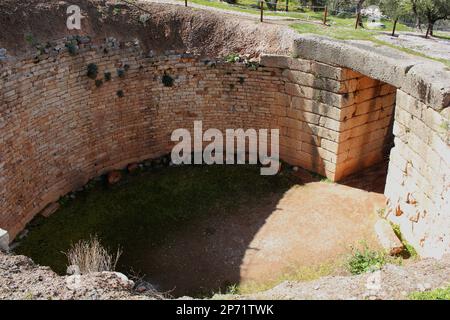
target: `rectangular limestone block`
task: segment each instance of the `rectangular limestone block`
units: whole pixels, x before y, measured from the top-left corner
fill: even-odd
[[[312,100],[300,97],[292,97],[291,106],[294,109],[302,110],[304,111],[321,115],[331,118],[335,120],[340,120],[340,115],[341,111],[339,108],[325,104]]]
[[[345,80],[354,79],[362,76],[361,74],[350,69],[338,67],[323,63],[313,61],[311,65],[311,72],[319,76],[332,79],[339,80]]]
[[[379,242],[383,248],[393,255],[399,253],[403,248],[403,244],[395,234],[392,228],[389,223],[384,219],[378,219],[374,226],[377,237]]]
[[[378,86],[380,85],[380,81],[369,77],[362,77],[357,79],[357,84],[356,88],[359,90],[365,89]]]
[[[283,76],[293,83],[301,85],[333,92],[337,93],[341,93],[350,92],[356,91],[357,84],[357,80],[355,79],[345,81],[341,81],[319,76],[313,74],[295,70],[287,69],[283,71]]]
[[[396,95],[396,106],[410,113],[416,117],[421,118],[422,116],[422,106],[420,106],[418,100],[411,96],[401,90],[397,90]]]

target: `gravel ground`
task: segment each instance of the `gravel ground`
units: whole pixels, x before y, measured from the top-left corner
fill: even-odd
[[[145,299],[149,297],[145,294],[137,295],[133,292],[134,282],[129,280],[123,274],[112,272],[107,272],[95,273],[88,275],[59,276],[47,267],[35,265],[31,259],[25,256],[17,255],[8,255],[0,252],[0,300],[21,300],[26,299],[59,300],[80,299],[84,300],[111,299]]]
[[[347,300],[362,299],[369,299],[373,300],[377,299],[388,300],[407,299],[408,295],[413,292],[421,292],[446,287],[450,284],[450,255],[446,255],[440,260],[426,259],[421,260],[403,267],[390,264],[386,265],[379,271],[353,276],[334,276],[324,277],[317,280],[306,282],[284,282],[272,289],[261,293],[243,296],[229,296],[226,298],[251,299],[343,299]]]
[[[413,50],[434,58],[450,60],[450,40],[434,37],[430,37],[427,39],[425,39],[423,34],[408,32],[402,32],[397,37],[393,37],[389,35],[385,34],[381,35],[376,38],[390,43],[394,45]]]
[[[354,276],[336,276],[324,277],[317,280],[305,282],[285,282],[268,291],[250,295],[216,295],[214,299],[381,299],[405,299],[411,292],[432,290],[436,288],[449,286],[450,282],[450,254],[438,261],[433,259],[424,259],[404,267],[392,265],[387,265],[380,271]],[[37,266],[28,258],[24,256],[4,254],[0,252],[0,300],[13,299],[151,299],[152,295],[148,291],[136,289],[134,282],[129,280],[122,274],[111,272],[94,273],[89,275],[58,276],[47,267]]]

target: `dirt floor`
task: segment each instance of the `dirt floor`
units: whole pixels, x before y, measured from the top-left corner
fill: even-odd
[[[267,299],[330,300],[360,300],[417,299],[434,300],[438,299],[445,300],[450,299],[450,255],[446,255],[439,260],[425,259],[401,266],[390,264],[385,265],[380,270],[353,276],[328,276],[312,281],[301,282],[291,281],[286,281],[272,289],[254,294],[235,296],[216,296],[215,299]],[[432,293],[436,288],[440,288],[439,299],[436,292]]]
[[[24,237],[20,236],[14,253],[27,255],[39,264],[49,266],[63,276],[68,262],[64,254],[78,239],[88,239],[90,235],[97,234],[105,246],[113,251],[119,245],[123,250],[118,270],[133,278],[142,277],[156,289],[176,297],[185,295],[205,297],[218,292],[224,292],[237,285],[250,291],[272,287],[284,280],[307,280],[336,271],[351,251],[350,247],[363,241],[372,248],[378,248],[374,225],[378,218],[377,210],[384,207],[385,200],[382,193],[387,166],[383,164],[364,171],[337,184],[298,168],[287,166],[277,176],[260,176],[258,166],[186,166],[149,169],[138,175],[129,175],[118,185],[109,188],[100,182],[89,190],[78,193],[49,218],[37,218],[28,226]]]
[[[414,299],[449,299],[450,295],[449,279],[450,269],[450,256],[446,255],[441,260],[425,259],[403,266],[385,265],[380,271],[353,276],[337,276],[325,277],[312,281],[299,282],[295,281],[286,281],[269,290],[248,295],[215,295],[212,299],[361,299],[404,299],[411,298],[411,293],[423,295]],[[59,276],[46,267],[37,266],[28,258],[24,256],[6,255],[0,252],[0,300],[9,299],[37,299],[46,300],[69,299],[159,299],[164,297],[154,291],[151,286],[145,286],[141,283],[128,280],[123,274],[106,272],[85,275]],[[437,288],[443,288],[438,296],[434,290]]]
[[[365,191],[364,188],[380,191],[380,185],[384,186],[386,165],[382,164],[345,180],[348,185],[317,181],[308,172],[298,171],[297,175],[302,178],[304,184],[291,187],[282,197],[276,195],[263,205],[250,208],[243,206],[234,214],[220,218],[220,211],[210,218],[191,225],[173,235],[172,241],[145,253],[147,260],[145,271],[150,276],[148,281],[162,291],[170,291],[173,296],[207,294],[226,289],[233,285],[260,288],[297,273],[316,273],[327,272],[339,266],[345,256],[350,253],[350,245],[360,245],[362,240],[371,247],[377,248],[378,244],[374,230],[374,224],[378,217],[376,211],[384,207],[385,199],[382,193]]]

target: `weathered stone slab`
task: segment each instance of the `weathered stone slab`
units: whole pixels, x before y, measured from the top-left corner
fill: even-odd
[[[409,55],[397,50],[384,46],[377,45],[368,41],[342,41],[314,35],[303,35],[294,41],[294,53],[301,58],[313,60],[348,68],[373,78],[390,84],[405,91],[436,110],[442,110],[450,105],[450,73],[443,64],[423,58]]]
[[[383,219],[378,219],[374,226],[378,241],[382,246],[387,251],[391,254],[398,254],[402,251],[404,247],[402,243],[395,234],[392,228],[387,220]]]

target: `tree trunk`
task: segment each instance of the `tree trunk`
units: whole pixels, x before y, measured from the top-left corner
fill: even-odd
[[[431,27],[431,23],[428,23],[427,30],[426,31],[425,38],[428,38],[428,36],[430,32]]]
[[[397,17],[394,21],[393,29],[392,32],[392,36],[395,36],[396,25],[398,21],[398,19]]]
[[[277,9],[277,4],[278,0],[265,0],[266,3],[269,10],[276,11]]]
[[[359,13],[361,13],[362,6],[365,0],[358,0],[356,9],[357,13],[361,14]]]
[[[429,32],[430,36],[433,36],[434,23],[435,22],[431,23],[430,28],[430,34]]]
[[[358,12],[356,15],[355,29],[357,29],[359,24],[360,15]]]
[[[360,27],[364,27],[362,22],[361,13],[362,7],[365,0],[358,0],[356,9],[357,19],[357,23]]]
[[[413,14],[415,18],[415,28],[417,29],[421,29],[420,18],[419,13],[418,15],[417,4],[415,1],[412,1],[412,8]]]

